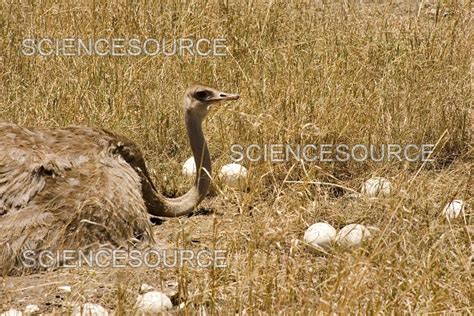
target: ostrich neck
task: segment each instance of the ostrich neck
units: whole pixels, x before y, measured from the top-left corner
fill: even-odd
[[[159,193],[152,189],[152,184],[142,183],[144,185],[143,189],[146,194],[147,189],[152,196],[151,200],[147,198],[147,206],[150,213],[157,216],[171,217],[175,217],[191,213],[204,198],[208,192],[211,180],[210,176],[212,171],[211,168],[211,161],[206,141],[202,129],[202,119],[192,115],[192,113],[185,110],[185,123],[190,144],[193,154],[196,166],[196,176],[194,186],[185,194],[177,198],[166,198]]]
[[[194,187],[197,191],[200,197],[197,203],[201,202],[207,193],[210,185],[212,171],[210,155],[206,141],[202,129],[202,119],[194,117],[186,112],[185,117],[185,121],[189,140],[196,166],[196,175]]]

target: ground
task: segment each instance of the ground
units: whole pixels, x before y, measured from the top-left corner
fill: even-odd
[[[472,114],[472,3],[460,1],[346,1],[336,4],[319,1],[271,1],[251,4],[240,1],[210,1],[205,4],[183,1],[136,6],[131,4],[0,4],[0,61],[2,65],[0,87],[0,120],[31,126],[90,125],[104,127],[128,136],[139,144],[158,188],[171,197],[181,195],[192,183],[181,174],[181,165],[190,155],[180,105],[184,88],[196,81],[242,95],[237,103],[213,107],[204,126],[216,170],[230,161],[230,145],[271,144],[436,144],[432,161],[361,161],[335,162],[286,160],[282,161],[240,161],[249,169],[248,188],[232,190],[217,182],[194,216],[166,220],[152,229],[161,249],[226,250],[226,267],[120,268],[64,268],[27,275],[3,276],[0,280],[0,311],[37,304],[43,313],[66,313],[68,306],[89,302],[99,303],[119,315],[130,315],[141,284],[146,283],[169,294],[175,306],[171,313],[206,314],[408,313],[473,313],[472,277],[473,207]],[[25,56],[20,49],[23,38],[74,38],[226,38],[226,56]],[[350,223],[360,223],[373,228],[372,238],[358,247],[348,249],[335,245],[323,252],[309,250],[302,241],[305,230],[315,222],[326,222],[339,229]],[[383,176],[393,183],[391,196],[372,198],[350,194],[360,190],[362,182],[373,176]],[[463,216],[449,222],[440,212],[451,199],[462,199],[466,206]],[[71,294],[60,293],[57,286],[72,285]]]

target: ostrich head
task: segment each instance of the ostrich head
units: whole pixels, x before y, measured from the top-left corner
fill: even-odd
[[[201,119],[202,120],[207,115],[208,111],[210,105],[221,101],[232,100],[237,100],[240,96],[237,94],[232,94],[224,92],[208,87],[200,85],[195,85],[187,89],[184,98],[185,98],[184,103],[185,112]]]
[[[149,213],[157,216],[170,217],[182,216],[191,213],[204,198],[208,191],[211,183],[212,167],[212,162],[206,141],[203,132],[202,123],[208,112],[209,106],[220,101],[235,100],[239,98],[239,94],[232,94],[224,92],[208,87],[200,85],[194,85],[187,89],[184,95],[184,118],[190,145],[197,168],[196,176],[193,187],[185,194],[176,198],[168,198],[158,194],[154,188],[150,179],[143,182],[144,195]]]

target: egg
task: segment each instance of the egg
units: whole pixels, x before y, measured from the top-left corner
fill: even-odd
[[[71,293],[72,289],[71,290],[71,286],[66,285],[64,286],[59,286],[58,289],[60,292],[65,293]]]
[[[30,304],[26,306],[24,311],[26,315],[30,315],[38,313],[40,311],[39,307],[35,304]]]
[[[452,202],[447,203],[442,212],[443,215],[449,220],[457,218],[460,215],[464,212],[464,208],[465,206],[463,201],[458,199],[454,200],[450,201]]]
[[[372,177],[365,182],[362,187],[362,193],[366,194],[369,197],[385,196],[385,197],[390,195],[392,189],[392,185],[390,181],[388,179],[381,177]]]
[[[242,189],[246,187],[247,174],[248,174],[247,170],[244,166],[234,163],[230,163],[232,164],[227,164],[223,166],[220,170],[218,177],[221,182],[227,187],[238,189]]]
[[[11,309],[9,310],[4,312],[0,314],[0,316],[21,316],[24,314],[20,311],[15,309]]]
[[[312,225],[305,231],[304,236],[304,241],[309,244],[316,247],[328,247],[335,239],[337,233],[335,229],[329,223],[320,222]]]
[[[365,240],[371,237],[371,233],[364,225],[360,224],[349,224],[341,229],[337,234],[336,241],[339,245],[347,247],[358,246]]]
[[[167,311],[173,307],[171,300],[168,296],[161,292],[155,291],[151,291],[138,296],[135,307],[138,315],[154,315],[161,312]]]
[[[72,312],[72,316],[108,316],[109,314],[107,310],[105,308],[98,304],[89,303],[85,303],[82,307],[81,309],[81,306],[76,306],[74,307]]]
[[[196,174],[196,166],[195,162],[194,157],[189,157],[185,162],[182,167],[182,174],[187,177],[194,177]]]

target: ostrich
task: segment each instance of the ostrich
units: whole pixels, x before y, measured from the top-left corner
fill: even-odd
[[[41,128],[26,128],[13,124],[0,122],[0,267],[17,266],[21,263],[20,256],[25,249],[34,251],[69,249],[84,249],[103,244],[122,246],[137,239],[153,240],[148,214],[165,217],[175,217],[190,214],[204,198],[210,186],[211,162],[207,144],[202,131],[202,123],[208,112],[210,105],[222,101],[239,99],[239,95],[226,93],[201,85],[194,85],[186,90],[184,97],[185,124],[196,166],[200,166],[191,189],[182,196],[168,199],[157,191],[150,177],[140,150],[136,144],[125,137],[103,129],[78,126],[51,129]]]

